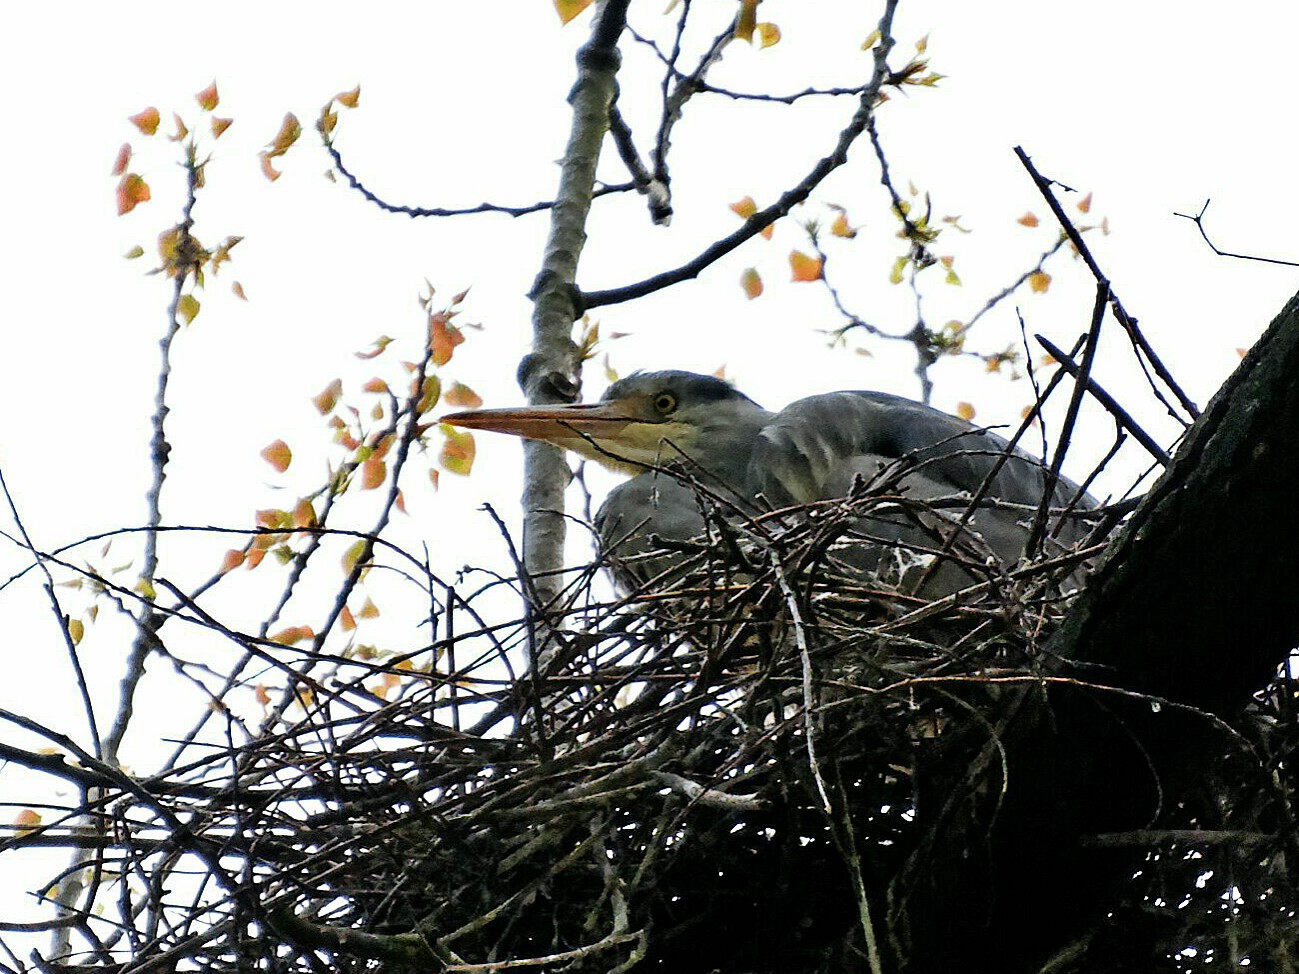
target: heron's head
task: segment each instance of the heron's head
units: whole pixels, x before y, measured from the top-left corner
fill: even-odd
[[[565,448],[617,471],[631,474],[684,457],[724,470],[747,456],[743,453],[768,413],[722,379],[683,371],[635,373],[612,384],[600,402],[568,405],[477,410],[446,415],[440,421],[461,428],[493,431],[540,440]]]

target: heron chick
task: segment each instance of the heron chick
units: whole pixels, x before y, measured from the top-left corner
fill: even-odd
[[[773,414],[719,378],[681,371],[635,373],[612,384],[598,403],[477,410],[443,416],[441,421],[461,428],[499,432],[552,443],[632,477],[609,494],[595,521],[603,550],[623,559],[651,550],[655,538],[684,542],[703,535],[707,524],[697,483],[754,513],[845,497],[857,486],[891,468],[900,474],[889,492],[922,501],[980,495],[984,500],[965,523],[1003,568],[1012,566],[1023,556],[1033,514],[1046,493],[1047,477],[1040,463],[984,429],[917,402],[881,392],[847,391],[810,396]],[[860,519],[851,561],[857,568],[877,570],[889,549],[934,550],[943,537],[932,520],[894,509]],[[935,599],[979,581],[969,566],[946,560],[936,570],[907,572],[907,577],[924,579],[918,594]],[[1052,493],[1051,507],[1096,506],[1074,484],[1060,479]],[[1058,533],[1065,544],[1081,538],[1084,526],[1073,520]],[[956,506],[952,523],[964,512]]]

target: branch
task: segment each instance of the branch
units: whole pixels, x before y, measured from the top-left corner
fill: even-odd
[[[1203,225],[1203,218],[1212,200],[1206,199],[1198,214],[1193,216],[1175,211],[1174,216],[1181,217],[1192,221],[1196,226],[1205,242],[1216,255],[1290,267],[1299,267],[1299,262],[1225,251],[1217,247],[1209,237]]]

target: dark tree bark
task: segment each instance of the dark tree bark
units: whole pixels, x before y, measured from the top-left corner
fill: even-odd
[[[927,759],[921,811],[935,838],[900,908],[910,940],[901,950],[908,973],[967,969],[1148,972],[1156,969],[1140,923],[1112,915],[1115,889],[1138,867],[1144,851],[1089,849],[1085,841],[1094,834],[1143,828],[1180,803],[1194,803],[1196,781],[1228,739],[1219,720],[1237,716],[1299,641],[1299,555],[1294,512],[1299,483],[1299,439],[1292,426],[1299,413],[1299,296],[1288,304],[1188,433],[1171,464],[1106,554],[1054,641],[1053,650],[1067,660],[1060,673],[1079,682],[1024,689],[1016,714],[997,734],[998,751],[985,732],[955,736]],[[949,801],[957,786],[969,789],[963,804]],[[980,789],[968,784],[981,768],[987,771]]]

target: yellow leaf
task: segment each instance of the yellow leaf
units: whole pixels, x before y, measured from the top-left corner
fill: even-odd
[[[200,310],[200,302],[191,294],[184,294],[179,300],[177,306],[177,312],[186,324],[190,324],[197,316]]]
[[[321,415],[326,415],[333,411],[341,397],[342,387],[341,379],[336,378],[311,400]]]
[[[757,207],[755,202],[751,196],[746,196],[740,200],[729,204],[729,208],[735,213],[743,219],[747,219],[757,212]]]
[[[861,51],[869,50],[878,44],[881,39],[881,34],[880,30],[876,29],[861,43]]]
[[[344,554],[342,562],[344,568],[349,574],[357,569],[361,558],[366,554],[366,542],[362,539],[358,539],[355,543],[350,546]]]
[[[130,212],[140,203],[151,200],[151,193],[149,187],[142,177],[134,173],[128,173],[123,176],[116,189],[116,195],[118,215],[124,215]]]
[[[436,406],[441,396],[441,381],[437,375],[425,376],[419,401],[416,408],[419,414],[425,413]]]
[[[1026,227],[1032,228],[1039,226],[1039,219],[1031,212],[1027,212],[1017,220],[1018,223]]]
[[[554,6],[562,24],[568,24],[589,6],[592,0],[554,0]]]
[[[475,456],[475,444],[472,434],[443,424],[440,428],[445,440],[439,459],[441,466],[448,471],[460,475],[468,475],[471,471]]]
[[[360,618],[369,619],[380,617],[380,611],[373,601],[368,596],[358,614]]]
[[[385,461],[379,457],[372,456],[361,465],[362,478],[361,485],[363,490],[370,490],[378,488],[385,482],[387,473],[387,466]]]
[[[476,392],[469,387],[457,381],[452,383],[442,396],[443,401],[448,405],[469,409],[477,409],[483,405],[483,400]]]
[[[923,54],[927,49],[929,35],[927,34],[917,41],[915,47],[918,54]]]
[[[132,154],[132,150],[129,143],[123,143],[118,152],[111,172],[111,176],[121,176],[125,173]]]
[[[792,282],[813,282],[822,278],[823,274],[823,263],[822,259],[808,255],[796,249],[788,255],[792,274]]]
[[[223,133],[233,124],[233,118],[217,117],[211,118],[211,130],[214,138],[220,138]]]
[[[292,461],[291,448],[281,439],[277,439],[266,447],[260,453],[261,457],[267,462],[279,473],[284,473],[289,467]],[[266,526],[280,526],[278,524]]]
[[[776,24],[768,22],[763,22],[756,25],[756,29],[760,39],[760,49],[764,49],[772,46],[778,43],[781,38],[781,32]]]
[[[76,619],[69,619],[67,622],[67,630],[69,638],[74,646],[79,644],[84,637],[85,629],[84,623]]]
[[[1045,272],[1039,271],[1032,274],[1029,279],[1030,288],[1035,293],[1045,293],[1049,288],[1051,281],[1051,276]]]
[[[737,15],[733,35],[735,39],[752,42],[756,26],[756,9],[761,0],[740,0],[740,9]]]
[[[968,422],[973,420],[976,414],[975,408],[970,402],[962,401],[957,403],[956,411],[957,415]]]
[[[144,255],[144,251],[143,247],[136,245],[129,250],[124,256],[127,259],[136,259]]]
[[[890,283],[899,284],[904,280],[904,274],[907,267],[910,262],[910,258],[906,256],[902,256],[895,259],[892,269],[889,276]]]
[[[741,286],[747,298],[751,300],[755,299],[763,293],[763,283],[759,274],[754,268],[748,268],[741,274]]]
[[[215,109],[219,102],[219,97],[216,83],[214,79],[207,87],[195,95],[196,99],[202,108],[207,111],[211,111]]]
[[[1092,203],[1092,198],[1093,194],[1089,192],[1077,205],[1078,210],[1082,213],[1086,214],[1090,211]]]
[[[349,91],[340,93],[334,97],[336,101],[348,108],[356,108],[359,102],[360,90],[360,85]]]
[[[128,120],[138,128],[143,134],[153,136],[156,132],[161,119],[157,108],[151,106],[134,115],[130,116]]]

